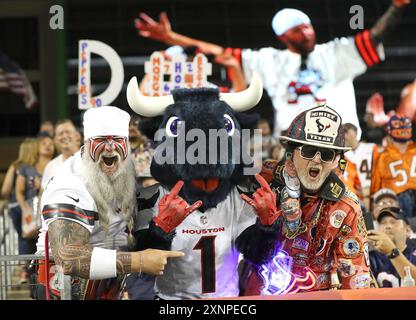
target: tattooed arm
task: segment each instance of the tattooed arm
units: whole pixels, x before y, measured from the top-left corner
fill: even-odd
[[[63,273],[66,275],[78,276],[82,278],[90,278],[90,273],[91,257],[94,248],[89,244],[90,234],[88,230],[80,224],[66,219],[58,219],[50,223],[48,230],[51,249],[56,263],[61,265],[63,269]],[[184,256],[183,252],[148,249],[147,250],[135,252],[117,252],[116,257],[116,263],[117,275],[138,272],[142,272],[154,275],[161,275],[167,262],[167,258]]]
[[[393,0],[392,3],[388,9],[384,14],[376,23],[371,29],[371,39],[374,45],[376,45],[383,41],[386,37],[396,26],[400,20],[403,13],[404,9],[410,2],[410,0]]]

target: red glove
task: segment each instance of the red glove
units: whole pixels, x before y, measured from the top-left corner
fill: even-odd
[[[269,185],[265,179],[259,174],[256,174],[255,177],[259,183],[261,187],[253,194],[253,199],[244,194],[241,194],[241,198],[249,204],[255,208],[256,212],[260,219],[261,224],[269,226],[273,224],[278,217],[279,213],[276,207],[276,194],[271,190]]]
[[[180,180],[175,185],[171,190],[169,194],[164,196],[159,203],[159,212],[158,216],[154,218],[154,221],[157,226],[161,228],[164,232],[169,233],[173,231],[187,216],[204,204],[200,200],[196,201],[193,205],[189,206],[185,200],[178,196],[178,194],[182,187],[184,182]]]

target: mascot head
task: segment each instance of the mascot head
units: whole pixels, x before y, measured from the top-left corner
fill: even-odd
[[[184,180],[184,185],[181,191],[181,196],[189,203],[193,203],[198,200],[202,200],[205,209],[214,207],[226,198],[232,186],[243,181],[243,169],[253,165],[244,160],[248,159],[248,144],[250,137],[243,134],[242,129],[250,129],[255,127],[258,119],[256,115],[243,113],[256,105],[261,98],[263,90],[259,75],[254,74],[250,87],[239,93],[219,93],[218,89],[209,88],[181,89],[172,90],[172,95],[157,97],[142,96],[135,77],[130,80],[127,90],[127,98],[130,108],[141,116],[148,117],[147,121],[141,121],[140,130],[149,137],[157,141],[155,153],[151,166],[151,175],[169,190],[179,180]]]

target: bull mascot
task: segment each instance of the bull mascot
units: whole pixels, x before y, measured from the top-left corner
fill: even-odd
[[[136,235],[138,246],[144,248],[169,249],[183,251],[186,256],[169,262],[156,280],[156,294],[161,299],[181,299],[234,297],[239,295],[238,263],[240,252],[247,259],[257,264],[262,264],[272,256],[276,242],[278,212],[276,208],[276,196],[267,183],[259,174],[255,176],[260,186],[251,197],[241,192],[237,186],[243,182],[245,178],[243,170],[250,165],[243,163],[241,151],[238,162],[232,154],[233,147],[245,150],[243,145],[249,142],[242,140],[241,130],[253,128],[257,122],[257,116],[243,113],[256,105],[260,99],[263,91],[261,81],[258,75],[254,74],[251,84],[246,90],[236,93],[219,93],[218,89],[212,88],[179,89],[173,90],[171,96],[149,97],[141,95],[135,76],[130,80],[127,90],[127,99],[130,107],[138,114],[148,118],[147,122],[142,120],[140,130],[152,139],[156,131],[164,133],[163,138],[157,143],[155,153],[151,166],[151,174],[160,184],[157,191],[153,196],[139,202],[141,206],[138,217],[138,231]],[[188,134],[203,132],[207,140],[203,142],[205,150],[198,149],[198,161],[191,161],[187,155],[194,152],[194,141],[188,141]],[[226,162],[220,149],[208,139],[211,129],[226,135]],[[171,151],[160,147],[169,142],[176,146]],[[216,155],[216,161],[207,161],[212,154]],[[184,150],[180,148],[181,133]],[[166,162],[157,161],[164,157]],[[206,154],[201,158],[202,151]]]

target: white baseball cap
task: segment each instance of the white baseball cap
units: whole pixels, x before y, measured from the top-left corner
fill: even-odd
[[[87,139],[97,136],[121,136],[128,137],[129,133],[129,127],[130,115],[126,112],[116,107],[112,106],[104,106],[88,109],[85,113],[83,119],[84,134],[84,138]]]
[[[283,34],[288,30],[299,25],[304,24],[310,24],[311,22],[308,16],[300,10],[288,8],[286,8],[277,12],[273,18],[272,23],[272,27],[274,31],[277,36],[281,36]]]

